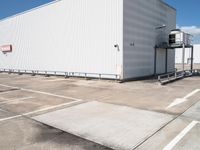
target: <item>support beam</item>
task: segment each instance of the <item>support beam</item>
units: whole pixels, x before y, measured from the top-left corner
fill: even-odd
[[[182,53],[182,70],[184,73],[185,69],[185,43],[183,43],[182,48],[183,48]]]
[[[193,69],[194,57],[194,47],[192,45],[191,50],[191,73]]]
[[[156,77],[157,71],[157,47],[155,45],[154,52],[154,74]]]
[[[168,73],[168,49],[166,48],[165,61],[165,73]]]

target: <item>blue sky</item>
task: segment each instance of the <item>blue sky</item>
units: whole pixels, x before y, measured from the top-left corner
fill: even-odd
[[[199,5],[200,7],[200,1],[198,0],[163,0],[172,6],[177,9],[177,24],[179,24],[181,26],[190,26],[195,25],[200,26],[200,21],[199,16],[200,18],[199,14],[200,16],[200,10]]]
[[[180,28],[186,32],[187,32],[193,35],[194,36],[193,41],[193,43],[200,43],[200,6],[200,1],[198,0],[163,0],[166,2],[175,8],[176,8],[177,12],[177,24],[178,28]]]
[[[13,15],[17,13],[25,11],[34,7],[36,7],[49,2],[54,1],[52,0],[1,0],[0,5],[0,19]]]
[[[200,7],[200,1],[198,0],[163,0],[166,2],[171,5],[175,8],[177,9],[177,26],[183,30],[190,33],[194,35],[194,43],[200,43],[200,10],[199,5]],[[45,3],[53,1],[54,0],[1,0],[0,5],[0,19],[13,15],[17,13],[22,12]]]

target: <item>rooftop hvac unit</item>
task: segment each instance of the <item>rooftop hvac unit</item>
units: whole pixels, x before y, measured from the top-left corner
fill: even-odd
[[[169,45],[173,47],[174,46],[179,46],[183,44],[188,45],[192,44],[191,43],[191,35],[186,33],[185,33],[179,29],[174,29],[176,30],[172,30],[169,35]]]

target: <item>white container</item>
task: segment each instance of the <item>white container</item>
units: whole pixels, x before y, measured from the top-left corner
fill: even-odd
[[[169,44],[172,46],[178,46],[183,44],[188,45],[190,45],[191,44],[190,35],[186,33],[185,33],[179,29],[174,29],[176,30],[172,30],[169,35]]]

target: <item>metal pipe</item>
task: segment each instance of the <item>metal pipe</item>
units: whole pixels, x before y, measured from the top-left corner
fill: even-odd
[[[183,47],[182,56],[182,71],[186,70],[185,69],[185,43],[183,43]]]
[[[192,45],[191,50],[191,72],[193,70],[193,66],[194,56],[194,49]]]
[[[165,63],[165,73],[168,73],[168,49],[166,47],[166,54],[165,54],[166,56],[165,60],[166,58]]]
[[[154,54],[154,75],[156,75],[157,71],[157,67],[156,69],[157,65],[157,49],[155,45]]]

